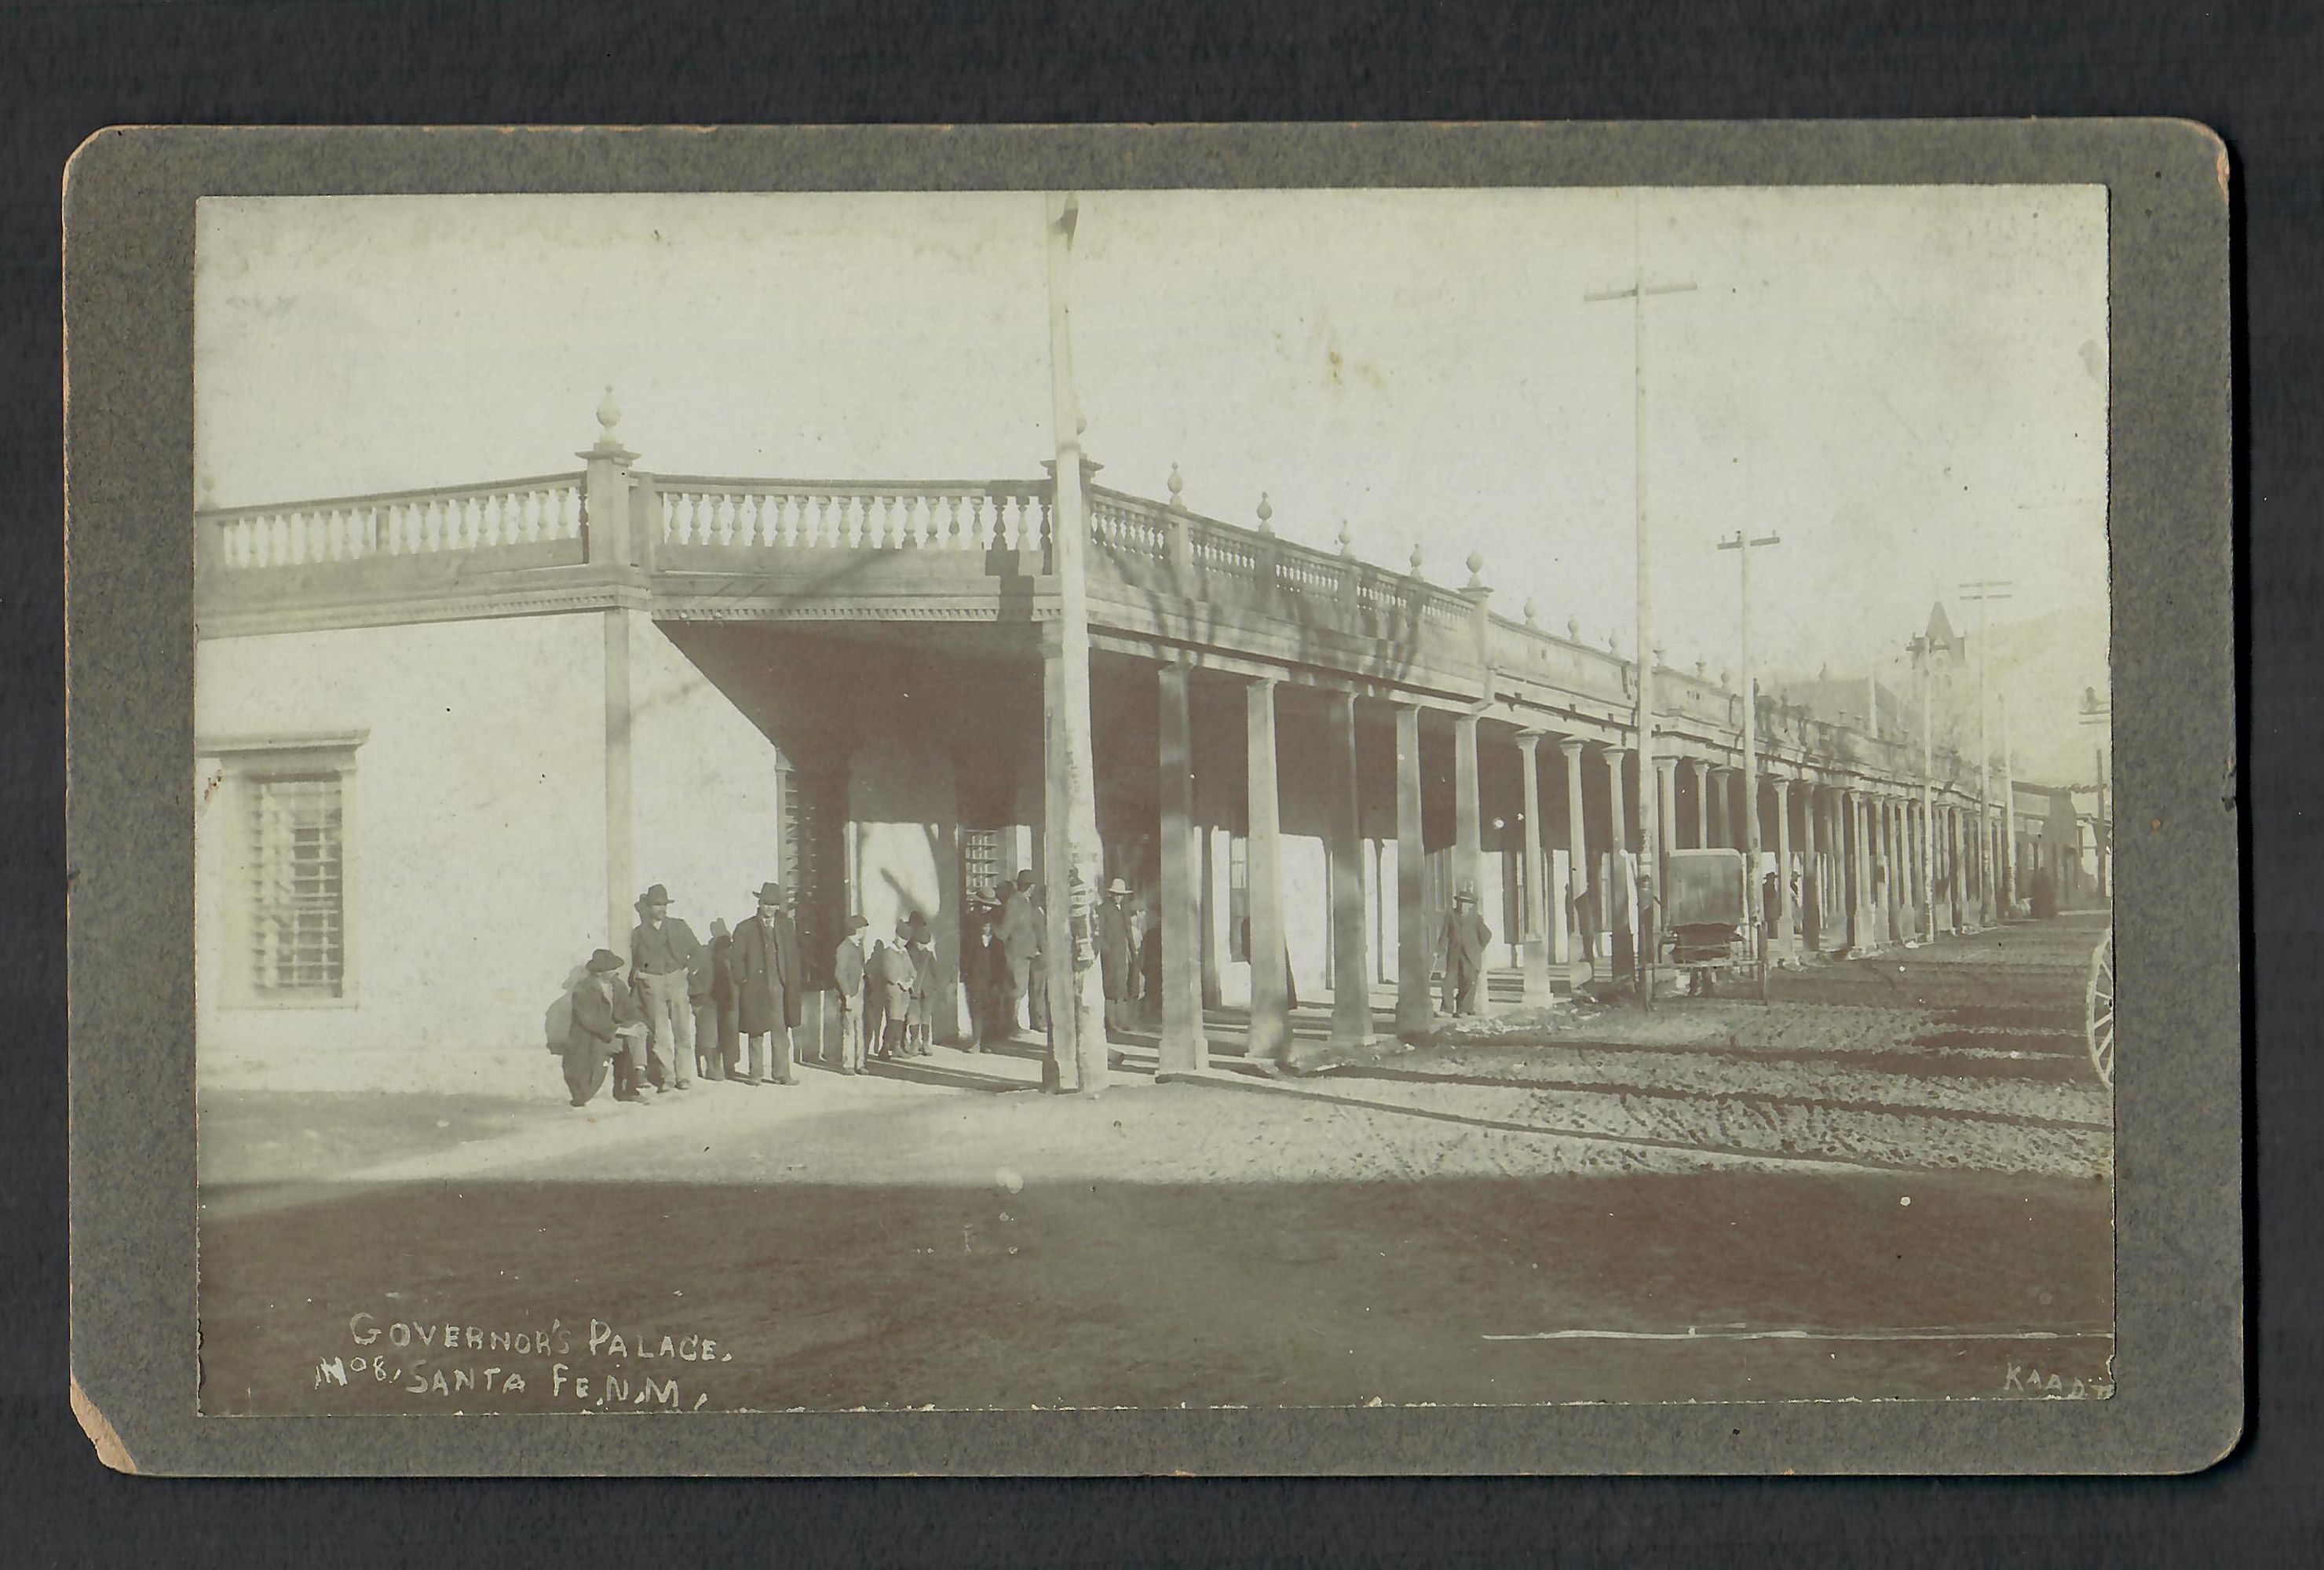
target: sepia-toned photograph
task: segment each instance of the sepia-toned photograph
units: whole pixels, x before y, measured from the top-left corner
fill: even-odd
[[[198,1406],[203,1417],[2105,1400],[2116,1388],[2108,197],[2102,185],[1967,185],[202,197],[195,216],[192,518]]]

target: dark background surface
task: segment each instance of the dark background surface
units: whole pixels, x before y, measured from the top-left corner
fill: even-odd
[[[0,191],[0,312],[8,347],[0,489],[14,504],[0,532],[0,702],[13,725],[0,768],[13,882],[0,989],[16,1029],[0,1069],[0,1559],[28,1565],[788,1559],[890,1564],[1453,1562],[2125,1564],[2233,1557],[2257,1564],[2313,1562],[2324,1516],[2316,1483],[2319,1089],[2311,869],[2317,635],[2318,441],[2324,417],[2315,280],[2324,259],[2324,23],[2310,6],[1950,5],[1093,7],[693,5],[656,14],[606,6],[190,4],[9,6],[0,13],[0,119],[12,156]],[[2238,521],[2246,670],[2245,822],[2264,849],[2247,877],[2253,1029],[2246,1132],[2256,1163],[2247,1269],[2254,1304],[2246,1444],[2221,1466],[2191,1479],[2112,1483],[1523,1481],[1338,1483],[199,1483],[122,1478],[99,1467],[66,1408],[62,767],[57,197],[63,161],[86,134],[110,123],[652,123],[1950,116],[2186,115],[2218,130],[2235,158]]]

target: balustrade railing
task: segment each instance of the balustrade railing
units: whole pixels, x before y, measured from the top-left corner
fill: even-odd
[[[476,485],[320,500],[281,505],[204,510],[196,514],[211,565],[228,572],[400,556],[477,551],[579,537],[586,524],[582,475],[575,473]]]
[[[649,518],[660,545],[759,548],[922,549],[973,552],[1038,549],[1048,542],[1050,492],[1044,482],[927,483],[860,482],[828,482],[726,480],[683,476],[651,476],[654,511]]]
[[[1602,700],[1628,701],[1634,674],[1622,657],[1486,612],[1481,596],[1442,588],[1421,578],[1125,493],[1094,487],[1087,493],[1091,555],[1122,583],[1412,646],[1425,640],[1436,656],[1468,665],[1483,660],[1508,675]],[[636,473],[628,476],[642,503],[648,547],[682,562],[689,547],[770,551],[816,549],[1044,553],[1050,543],[1052,489],[1047,481],[916,482],[768,481]],[[208,567],[226,572],[484,551],[581,540],[586,528],[587,476],[570,473],[488,483],[231,509],[202,509],[196,515]],[[1912,738],[1871,737],[1762,698],[1762,745],[1794,748],[1811,757],[1918,776],[1921,750]],[[1662,712],[1739,733],[1741,698],[1712,682],[1666,668],[1656,675]],[[1936,777],[1957,785],[1972,773],[1958,755],[1939,755]]]

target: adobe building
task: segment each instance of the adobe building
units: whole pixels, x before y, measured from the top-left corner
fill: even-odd
[[[1060,673],[1047,480],[828,483],[652,474],[619,443],[610,393],[580,472],[446,489],[198,512],[198,975],[200,1042],[245,1056],[536,1053],[592,948],[624,951],[639,891],[660,882],[698,932],[748,916],[766,879],[788,886],[816,985],[851,910],[886,933],[916,911],[932,922],[941,976],[938,1040],[959,1037],[962,912],[973,890],[1043,864],[1045,692]],[[1434,941],[1456,886],[1478,889],[1505,996],[1543,1002],[1627,948],[1641,845],[1633,663],[1495,607],[1475,556],[1462,589],[1360,560],[1277,537],[1263,501],[1248,527],[1160,501],[1103,488],[1091,464],[1086,570],[1096,794],[1106,868],[1160,923],[1167,978],[1162,1067],[1199,1067],[1226,1013],[1250,1008],[1251,950],[1279,945],[1302,1004],[1330,1002],[1335,1033],[1426,1030]],[[1941,927],[1976,922],[2003,814],[1979,836],[1974,768],[1947,754],[1928,780],[1908,725],[1872,736],[1761,694],[1757,802],[1743,800],[1740,696],[1702,674],[1658,669],[1655,788],[1667,849],[1743,843],[1746,809],[1758,812],[1777,953],[1868,951],[1920,932],[1933,892]],[[1251,1034],[1278,1040],[1283,1020],[1258,1017]]]

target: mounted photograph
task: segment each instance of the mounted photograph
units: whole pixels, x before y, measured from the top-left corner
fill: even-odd
[[[2116,1393],[2109,191],[2097,183],[481,195],[204,196],[193,215],[193,927],[199,1412],[205,1418],[2092,1400]]]

